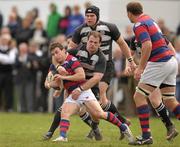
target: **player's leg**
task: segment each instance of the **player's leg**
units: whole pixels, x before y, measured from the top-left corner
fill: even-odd
[[[61,107],[57,110],[55,111],[57,112],[55,112],[53,120],[49,129],[47,133],[43,135],[43,139],[45,140],[49,140],[53,135],[55,131],[58,127],[61,119]]]
[[[101,107],[97,100],[90,100],[92,101],[87,101],[86,100],[85,105],[87,108],[88,112],[92,115],[93,119],[98,121],[98,119],[103,119],[117,126],[124,134],[127,138],[129,142],[133,142],[134,140],[134,138],[128,126],[120,121],[113,113],[109,112],[104,112]]]
[[[142,139],[138,139],[136,143],[139,144],[152,144],[153,142],[152,140],[151,133],[149,125],[149,120],[150,112],[147,101],[146,99],[155,88],[151,86],[141,83],[140,82],[136,88],[135,94],[134,95],[134,99],[138,115],[139,119],[142,132]]]
[[[85,107],[83,106],[82,106],[79,113],[80,118],[82,119],[84,123],[86,123],[90,128],[91,126],[91,130],[86,137],[90,139],[93,139],[94,136],[97,141],[102,140],[102,136],[100,131],[98,127],[99,123],[99,121],[94,121],[91,117],[89,113],[87,112]]]
[[[128,120],[123,116],[121,115],[115,105],[109,100],[108,101],[107,95],[106,95],[109,84],[108,86],[107,82],[101,81],[99,84],[100,101],[101,106],[104,111],[108,111],[111,112],[117,116],[117,117],[120,121],[129,125],[130,124],[129,120]]]
[[[61,115],[61,119],[59,125],[60,129],[60,133],[59,137],[52,141],[67,141],[67,132],[70,126],[70,116],[78,112],[80,108],[79,104],[74,101],[75,100],[70,99],[69,101],[68,97],[62,106]]]
[[[174,136],[172,134],[175,133],[174,130],[172,133],[172,129],[168,129],[170,128],[174,128],[174,126],[169,117],[168,112],[168,111],[162,101],[162,96],[160,91],[159,88],[156,88],[151,94],[149,99],[151,103],[155,109],[158,115],[161,119],[163,123],[164,123],[168,133],[167,134],[171,134],[172,135],[168,135],[167,135],[167,139],[169,140],[173,138],[173,137],[170,136]]]
[[[175,93],[175,86],[170,86],[172,87],[167,88],[169,87],[165,87],[161,88],[161,90],[163,101],[167,108],[172,112],[173,112],[177,119],[180,120],[180,105],[178,101],[176,100]]]
[[[171,110],[179,120],[180,116],[179,118],[180,115],[180,105],[175,98],[175,86],[172,86],[165,84],[164,83],[162,87],[161,85],[161,90],[163,101],[165,104],[169,109],[170,110]],[[167,135],[166,139],[169,140],[171,140],[178,135],[178,131],[176,130],[174,125],[170,125],[172,126],[168,126],[167,129]]]

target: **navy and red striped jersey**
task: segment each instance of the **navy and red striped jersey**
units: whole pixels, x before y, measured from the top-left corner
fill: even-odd
[[[169,48],[168,47],[165,39],[160,29],[154,20],[147,15],[146,15],[142,14],[144,15],[139,16],[137,24],[136,22],[133,29],[136,37],[136,40],[142,43],[148,40],[152,42],[152,49],[151,54],[148,61],[155,62],[165,62],[169,60],[174,54],[174,52]]]
[[[76,68],[81,67],[81,65],[79,61],[78,62],[77,58],[71,55],[68,55],[65,61],[61,66],[63,66],[65,68],[69,75],[71,75],[75,74],[75,69],[78,69]],[[65,89],[67,90],[69,94],[75,89],[81,85],[81,84],[85,82],[84,80],[80,81],[75,81],[63,80],[63,84]]]

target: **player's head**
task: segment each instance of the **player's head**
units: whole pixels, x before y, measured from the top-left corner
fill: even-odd
[[[50,51],[50,52],[52,56],[55,61],[56,62],[60,64],[61,64],[65,61],[67,54],[66,53],[66,49],[62,46],[64,45],[59,44],[61,43],[55,42],[53,43],[51,43],[49,47]]]
[[[99,48],[100,47],[102,38],[100,33],[96,31],[92,31],[88,34],[87,49],[90,53],[95,53]]]
[[[136,18],[143,13],[143,5],[142,7],[141,3],[137,2],[132,2],[128,3],[126,7],[127,11],[127,14],[129,19],[132,23],[136,22]]]
[[[91,5],[93,6],[91,6],[87,8],[86,7],[85,14],[85,19],[88,26],[92,26],[96,24],[99,20],[100,15],[99,17],[99,11],[100,11],[98,7]]]

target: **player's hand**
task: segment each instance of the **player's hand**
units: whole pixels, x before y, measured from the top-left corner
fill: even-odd
[[[72,99],[77,100],[79,97],[81,93],[81,92],[80,88],[76,88],[76,89],[72,91]]]
[[[130,76],[134,73],[133,72],[130,67],[131,66],[127,66],[124,71],[124,75],[126,76]]]
[[[63,76],[59,74],[55,74],[53,77],[53,80],[56,81],[61,81],[59,80],[64,79],[62,78]]]
[[[142,74],[144,70],[139,68],[137,68],[134,73],[134,77],[136,80],[140,80],[141,76],[141,74]]]
[[[64,67],[60,66],[59,65],[58,69],[57,69],[59,74],[62,75],[68,75],[68,73]]]
[[[129,62],[129,66],[130,66],[132,72],[134,72],[137,66],[134,61],[130,61],[132,62]]]

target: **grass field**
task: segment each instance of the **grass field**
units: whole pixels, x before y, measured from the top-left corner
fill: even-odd
[[[104,121],[101,121],[100,126],[103,136],[103,141],[98,141],[100,142],[85,139],[85,135],[88,133],[89,129],[77,116],[73,116],[71,120],[71,124],[70,131],[68,135],[69,142],[65,143],[54,143],[50,140],[51,141],[42,141],[42,136],[47,130],[49,126],[53,116],[52,114],[39,114],[41,113],[34,114],[30,114],[8,113],[0,113],[0,147],[58,147],[114,147],[124,147],[128,146],[126,140],[120,141],[118,140],[119,136],[119,130],[115,127]],[[180,135],[171,143],[165,140],[166,131],[162,124],[160,120],[156,118],[151,118],[151,127],[152,133],[154,140],[154,144],[150,147],[180,147]],[[135,136],[140,134],[139,122],[137,118],[131,118],[132,123],[131,130]],[[178,120],[173,119],[173,121],[176,125],[177,128],[180,132],[180,124]],[[59,133],[57,130],[53,138],[57,137]]]

